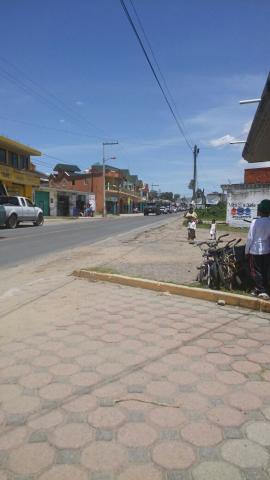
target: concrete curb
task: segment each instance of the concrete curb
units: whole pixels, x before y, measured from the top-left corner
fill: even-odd
[[[259,299],[237,294],[224,292],[181,285],[177,285],[169,283],[125,276],[124,275],[103,273],[92,270],[82,269],[73,272],[73,275],[79,277],[91,280],[104,281],[133,287],[146,289],[159,292],[167,292],[174,295],[178,295],[215,302],[222,300],[228,305],[236,306],[253,310],[270,313],[270,302]]]

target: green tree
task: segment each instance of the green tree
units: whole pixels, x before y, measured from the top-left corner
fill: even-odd
[[[163,192],[160,194],[160,198],[164,200],[173,201],[173,192]]]

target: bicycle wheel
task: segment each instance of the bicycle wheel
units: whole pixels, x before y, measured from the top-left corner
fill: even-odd
[[[220,288],[220,281],[218,269],[218,264],[215,260],[211,265],[210,270],[210,275],[211,279],[210,283],[210,287],[214,289],[219,290]]]
[[[217,269],[218,267],[218,271],[220,282],[220,284],[223,286],[225,286],[225,278],[224,269],[224,265],[223,265],[219,263],[218,262]]]
[[[198,273],[198,280],[201,285],[207,285],[207,265],[203,265],[200,269]]]

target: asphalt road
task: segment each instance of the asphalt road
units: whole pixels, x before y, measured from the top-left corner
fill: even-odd
[[[166,223],[170,219],[166,216],[150,216],[146,217],[140,216],[131,216],[133,217],[119,218],[71,220],[68,222],[55,222],[49,221],[40,227],[35,227],[30,224],[22,224],[12,231],[0,226],[0,267],[20,265],[34,258],[80,246],[94,243],[112,236],[128,232],[139,227],[146,227],[154,225],[156,223]]]

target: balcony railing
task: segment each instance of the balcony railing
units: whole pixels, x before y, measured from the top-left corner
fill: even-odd
[[[128,195],[135,196],[141,199],[142,198],[141,193],[135,190],[131,190],[125,187],[119,186],[119,187],[108,185],[106,185],[106,191],[114,192],[120,194],[124,194]]]

